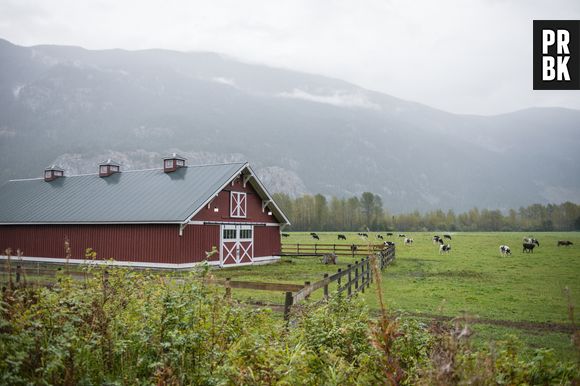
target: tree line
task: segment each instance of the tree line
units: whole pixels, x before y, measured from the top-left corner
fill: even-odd
[[[535,204],[507,211],[473,208],[466,212],[457,214],[452,210],[444,211],[439,209],[422,213],[416,210],[410,213],[392,214],[383,205],[381,197],[369,192],[365,192],[359,197],[340,198],[336,197],[328,198],[321,194],[309,195],[293,198],[283,193],[275,193],[273,198],[293,223],[287,230],[302,231],[386,231],[390,230],[403,231],[567,231],[580,230],[580,205],[570,202],[559,204]]]

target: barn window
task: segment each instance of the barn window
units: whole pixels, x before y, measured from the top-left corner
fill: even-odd
[[[169,168],[173,168],[173,160],[171,159],[169,159],[164,161],[164,168],[169,169]]]
[[[100,167],[100,173],[102,174],[106,174],[108,173],[107,166],[105,165],[101,166]]]
[[[176,165],[180,167],[185,165],[185,161],[180,159],[177,159],[176,161]]]
[[[52,176],[52,171],[45,171],[45,179],[50,179]]]
[[[223,239],[236,239],[237,237],[236,233],[236,229],[223,229]]]
[[[252,237],[252,229],[241,229],[240,232],[240,238],[243,239],[251,239]]]
[[[246,217],[247,202],[246,197],[246,193],[242,192],[231,192],[230,207],[231,208],[230,215],[231,217],[244,218]]]

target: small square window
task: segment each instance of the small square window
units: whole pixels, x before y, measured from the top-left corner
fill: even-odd
[[[185,164],[183,160],[176,160],[177,167],[178,166],[184,166],[184,164]]]
[[[106,174],[108,173],[107,168],[107,166],[103,165],[104,166],[100,166],[100,173],[102,174]]]
[[[165,160],[164,163],[164,167],[167,168],[173,168],[173,160]]]

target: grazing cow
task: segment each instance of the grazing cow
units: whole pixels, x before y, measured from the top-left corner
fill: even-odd
[[[406,235],[404,234],[398,234],[398,237],[406,237]]]
[[[311,237],[312,236],[316,235],[316,233],[314,232],[310,232]]]
[[[324,254],[322,258],[321,259],[321,263],[324,264],[337,264],[337,255],[333,253],[329,253],[331,254]]]
[[[338,234],[338,240],[346,240],[346,236],[343,234]]]
[[[500,250],[500,254],[503,256],[511,255],[511,250],[509,246],[505,245],[500,245],[499,250]]]
[[[439,252],[440,254],[447,253],[451,250],[451,245],[449,244],[441,244],[439,250]]]
[[[441,241],[442,241],[441,237],[437,235],[433,236],[432,240],[433,244],[436,244],[440,242]]]
[[[539,241],[537,239],[528,237],[524,237],[523,239],[523,243],[526,244],[534,244],[538,246],[539,248],[540,244]]]
[[[391,232],[389,232],[385,235],[389,236],[393,236],[393,233]]]
[[[408,246],[412,245],[413,241],[413,239],[411,238],[405,238],[404,241],[405,245],[409,245]]]
[[[320,240],[319,236],[317,234],[313,234],[312,237],[313,239]]]
[[[522,252],[533,253],[533,250],[536,245],[535,243],[525,243],[524,241],[523,245],[523,249]]]
[[[366,238],[368,238],[368,234],[364,233],[361,233],[361,237],[362,236]]]
[[[393,246],[396,244],[393,242],[389,241],[385,241],[384,244],[385,247]]]
[[[447,239],[452,240],[452,239],[451,235],[447,234],[444,234],[444,239]]]
[[[377,235],[377,238],[382,239],[384,239],[382,235],[378,234],[380,235]]]
[[[287,233],[282,233],[282,237],[288,237],[291,236]]]
[[[559,240],[557,243],[558,248],[560,246],[571,246],[574,244],[571,241],[567,240]]]

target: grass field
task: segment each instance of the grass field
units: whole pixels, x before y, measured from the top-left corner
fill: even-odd
[[[383,290],[389,308],[419,317],[430,318],[437,316],[457,317],[462,315],[493,321],[489,323],[476,323],[475,328],[480,341],[501,339],[510,334],[516,334],[531,347],[553,347],[564,357],[571,358],[574,354],[568,333],[556,331],[550,323],[569,325],[568,303],[565,290],[569,288],[571,304],[580,304],[580,233],[533,233],[541,245],[531,253],[522,253],[521,248],[523,233],[452,233],[452,252],[440,256],[438,247],[431,242],[433,233],[408,233],[414,240],[413,246],[404,246],[401,239],[396,236],[389,238],[397,243],[397,261],[383,272]],[[241,280],[299,283],[319,280],[324,273],[332,273],[354,260],[348,257],[340,258],[339,266],[324,266],[314,257],[287,257],[277,264],[234,268],[214,272],[218,276],[235,278]],[[282,294],[261,293],[238,291],[237,296],[279,303],[283,302]],[[310,243],[314,242],[308,233],[294,232],[283,243]],[[361,295],[371,308],[377,308],[376,293],[371,290]],[[335,233],[321,233],[319,243],[339,243]],[[348,240],[341,242],[362,244],[368,242],[354,233],[346,233]],[[501,257],[498,248],[503,243],[512,248],[512,256]],[[556,243],[562,238],[574,242],[573,247],[557,247]],[[376,233],[369,233],[369,241],[377,242]]]

